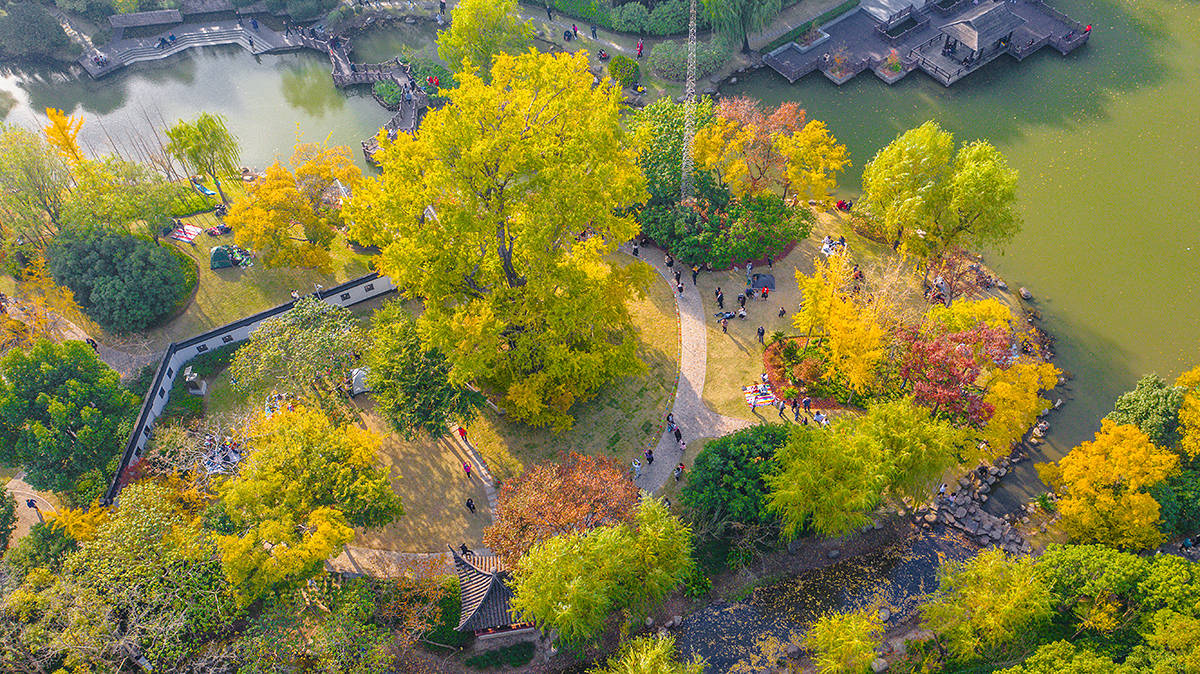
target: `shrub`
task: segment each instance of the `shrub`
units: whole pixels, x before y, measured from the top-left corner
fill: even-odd
[[[533,658],[537,648],[533,642],[526,641],[482,653],[478,655],[466,658],[464,662],[469,666],[476,669],[489,669],[503,667],[521,667],[529,663]]]
[[[195,285],[194,272],[168,247],[160,246],[143,237],[120,233],[66,231],[61,234],[49,249],[49,268],[56,282],[70,289],[75,299],[88,315],[106,329],[121,332],[143,331],[166,318],[190,295]]]
[[[5,15],[0,16],[0,52],[12,59],[51,60],[68,60],[78,53],[78,48],[74,46],[59,24],[42,5],[33,2],[8,2]]]
[[[560,12],[581,18],[607,28],[613,28],[613,18],[607,3],[599,0],[554,0],[554,6]],[[545,7],[541,1],[537,3]]]
[[[645,6],[638,2],[629,2],[615,9],[612,14],[613,28],[618,31],[632,33],[642,33],[647,31],[647,26],[650,19],[650,12]]]
[[[669,35],[687,32],[690,15],[690,5],[688,0],[668,0],[657,4],[646,20],[645,27],[646,32],[655,35]],[[706,13],[700,9],[697,19],[699,24]]]
[[[638,82],[640,74],[640,69],[637,63],[632,59],[622,55],[618,55],[611,60],[608,67],[609,72],[613,79],[619,83],[624,87],[632,87]]]
[[[687,76],[687,44],[683,41],[663,41],[653,47],[650,52],[649,61],[650,69],[656,74],[669,80],[684,81]],[[704,77],[710,75],[720,69],[733,53],[733,47],[727,38],[716,34],[710,41],[698,43],[696,55],[697,63],[697,77]]]
[[[44,568],[52,572],[57,572],[65,556],[76,548],[76,542],[62,531],[42,521],[33,525],[28,534],[17,541],[4,557],[4,560],[22,576],[35,568]]]
[[[1170,538],[1179,538],[1200,531],[1200,472],[1189,470],[1182,470],[1151,488],[1150,493],[1159,504],[1161,509],[1161,520],[1160,529]]]
[[[766,485],[763,476],[776,470],[774,452],[786,442],[789,431],[783,425],[764,425],[743,430],[708,442],[695,460],[681,495],[682,503],[695,514],[705,518],[719,514],[727,522],[746,524],[764,524],[773,522],[775,518],[765,508]]]
[[[383,102],[388,107],[394,107],[399,105],[403,100],[403,91],[394,81],[388,80],[376,82],[373,86],[373,91]]]

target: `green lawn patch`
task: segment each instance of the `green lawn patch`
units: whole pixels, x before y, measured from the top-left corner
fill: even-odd
[[[522,642],[485,652],[478,655],[466,658],[464,662],[470,667],[483,670],[504,667],[520,667],[529,663],[533,658],[536,652],[536,645],[532,642]]]

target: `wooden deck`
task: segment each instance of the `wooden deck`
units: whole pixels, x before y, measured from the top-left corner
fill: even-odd
[[[1025,21],[1006,48],[987,49],[979,58],[964,64],[962,58],[942,55],[942,36],[938,29],[977,8],[972,0],[961,0],[954,4],[932,4],[883,24],[865,12],[857,10],[822,28],[831,38],[805,53],[794,41],[764,56],[763,62],[792,83],[817,70],[837,84],[845,83],[863,71],[870,70],[886,82],[893,83],[917,68],[947,87],[1005,54],[1020,61],[1048,45],[1065,55],[1087,42],[1091,36],[1085,26],[1038,0],[1019,0],[1008,3],[1009,9]],[[906,31],[895,33],[904,25],[910,25]]]

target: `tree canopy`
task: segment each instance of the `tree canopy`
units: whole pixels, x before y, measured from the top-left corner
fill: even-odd
[[[1134,389],[1119,396],[1115,402],[1113,411],[1105,417],[1117,424],[1128,424],[1136,426],[1144,432],[1155,445],[1165,448],[1174,447],[1180,440],[1179,425],[1179,412],[1183,404],[1185,389],[1181,386],[1171,386],[1156,374],[1149,374],[1142,377],[1137,383]]]
[[[240,161],[240,148],[237,138],[227,129],[225,117],[202,111],[194,121],[179,120],[164,132],[169,140],[165,150],[185,165],[195,174],[206,176],[212,179],[223,203],[229,203],[220,183],[220,179],[235,175]]]
[[[120,383],[118,374],[101,361],[93,350],[83,342],[71,341],[58,344],[40,339],[28,349],[13,349],[0,358],[0,462],[24,467],[28,484],[40,490],[65,491],[81,476],[91,470],[103,470],[119,456],[130,429],[130,417],[137,401]]]
[[[486,78],[496,54],[521,54],[533,47],[534,28],[530,20],[520,20],[516,0],[463,0],[452,7],[450,29],[440,31],[437,41],[438,57],[445,61],[453,72],[458,73],[470,68],[477,68]]]
[[[0,17],[0,52],[9,58],[39,61],[55,61],[68,60],[73,57],[69,49],[73,45],[60,24],[41,4],[27,0],[20,2],[9,2],[4,9],[6,14]]]
[[[707,12],[714,28],[734,39],[741,42],[743,51],[748,53],[750,49],[748,38],[750,34],[765,29],[781,10],[781,0],[703,0],[703,7]]]
[[[0,123],[0,213],[5,214],[0,223],[6,236],[36,240],[44,245],[60,225],[64,198],[72,178],[69,166],[61,154],[50,146],[43,136],[17,126]]]
[[[397,432],[411,439],[421,433],[437,438],[446,433],[448,424],[453,423],[464,426],[473,420],[482,401],[480,394],[463,385],[453,383],[450,379],[450,365],[441,351],[426,348],[421,342],[415,320],[400,302],[391,302],[373,315],[366,360],[369,370],[367,380],[376,400],[378,410]]]
[[[484,531],[484,543],[511,567],[533,546],[554,536],[574,532],[585,532],[600,527],[633,521],[638,492],[625,467],[608,457],[582,455],[573,452],[563,456],[560,462],[538,464],[528,469],[517,479],[506,481],[502,486],[494,513],[494,523]]]
[[[773,521],[774,517],[766,509],[766,477],[779,469],[774,454],[788,439],[788,429],[780,425],[759,425],[708,441],[694,460],[681,493],[682,503],[705,519],[746,524],[763,524]]]
[[[684,134],[685,104],[675,102],[669,97],[661,97],[635,112],[629,119],[635,143],[639,150],[638,163],[646,178],[646,185],[654,202],[673,204],[679,201],[681,190],[680,185],[684,144]],[[697,97],[695,113],[695,129],[699,131],[712,124],[716,116],[716,105],[711,97]],[[693,170],[699,172],[702,168],[693,164]]]
[[[824,674],[854,674],[868,671],[876,656],[875,651],[884,628],[877,613],[869,608],[842,614],[830,612],[816,620],[809,631],[808,643],[814,654],[813,659],[818,671]]]
[[[532,54],[496,56],[490,84],[475,74],[464,74],[459,87],[448,93],[451,104],[426,116],[417,135],[401,134],[375,155],[383,168],[382,178],[366,180],[347,208],[352,237],[383,248],[378,264],[408,295],[424,299],[425,312],[417,322],[425,344],[447,355],[455,383],[475,380],[507,396],[507,411],[521,421],[563,429],[571,424],[570,406],[595,395],[605,383],[642,370],[625,298],[643,288],[649,274],[644,266],[613,267],[605,257],[636,233],[636,223],[618,211],[645,198],[644,181],[635,164],[636,155],[620,125],[621,91],[609,84],[593,87],[585,56]]]
[[[875,221],[879,235],[895,248],[901,248],[920,257],[933,258],[958,245],[1001,245],[1018,232],[1022,223],[1015,209],[1017,174],[994,146],[985,141],[971,141],[954,150],[953,136],[931,121],[903,133],[877,153],[865,167],[863,177],[864,205]]]
[[[674,638],[670,636],[661,636],[657,637],[643,636],[631,640],[625,643],[617,654],[610,658],[606,664],[589,670],[590,674],[703,674],[707,664],[698,655],[686,663],[679,662]]]

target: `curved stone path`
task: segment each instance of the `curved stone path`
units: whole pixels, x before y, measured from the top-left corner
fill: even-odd
[[[684,441],[692,445],[702,438],[719,437],[750,426],[755,422],[725,416],[713,411],[703,400],[707,366],[707,316],[703,301],[696,286],[692,285],[690,269],[681,268],[684,291],[680,294],[674,291],[673,269],[666,266],[663,251],[656,247],[640,249],[640,259],[648,263],[669,286],[675,296],[680,329],[680,369],[671,412],[682,432]],[[648,467],[643,459],[640,477],[634,481],[640,488],[652,494],[660,489],[671,476],[674,466],[680,462],[680,453],[673,434],[665,431],[653,449],[656,462]],[[622,245],[621,252],[632,253],[630,245]],[[685,466],[691,462],[684,460]]]

